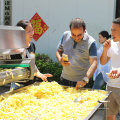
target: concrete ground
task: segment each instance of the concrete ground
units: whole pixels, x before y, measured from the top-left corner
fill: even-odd
[[[88,120],[105,120],[104,117],[104,106],[102,105],[95,113],[91,119]],[[4,92],[8,92],[10,89],[10,84],[8,84],[4,86],[0,86],[0,94],[4,94]],[[116,120],[120,120],[120,115],[117,115]]]
[[[106,120],[104,117],[104,110],[102,109],[99,109],[90,120]],[[120,120],[120,116],[119,113],[116,117],[116,120]],[[103,106],[101,107],[103,108]]]

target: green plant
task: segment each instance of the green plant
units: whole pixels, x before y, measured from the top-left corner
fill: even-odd
[[[40,53],[36,54],[36,65],[40,71],[40,72],[46,74],[44,73],[49,73],[53,75],[53,77],[49,78],[48,77],[48,81],[55,81],[59,83],[60,79],[60,77],[62,70],[62,66],[57,62],[53,62],[53,61],[49,56],[44,54],[38,54]],[[36,78],[36,80],[43,81],[39,78]]]
[[[105,90],[106,89],[104,83],[101,88],[101,90]]]
[[[93,78],[92,76],[89,80],[88,88],[92,88],[94,83]]]

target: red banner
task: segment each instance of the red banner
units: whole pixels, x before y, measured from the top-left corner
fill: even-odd
[[[35,14],[30,20],[31,23],[33,27],[34,32],[33,39],[36,41],[43,35],[48,28],[49,28],[46,24],[38,14],[39,13],[35,13]]]

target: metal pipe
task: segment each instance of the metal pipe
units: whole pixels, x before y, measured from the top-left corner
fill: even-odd
[[[0,72],[0,85],[3,85],[13,82],[26,79],[29,79],[30,75],[30,70],[28,68],[24,68],[20,67],[21,68],[16,68],[9,70],[10,69],[7,70],[6,68],[6,71]]]

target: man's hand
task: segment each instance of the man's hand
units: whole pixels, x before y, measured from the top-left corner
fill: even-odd
[[[120,75],[120,68],[112,70],[111,70],[108,76],[110,79],[114,79],[119,77]]]
[[[111,40],[106,40],[103,44],[103,50],[102,54],[100,58],[100,63],[101,65],[105,65],[110,59],[111,58],[107,56],[107,52],[108,50],[111,46]]]
[[[79,81],[78,81],[76,85],[76,86],[77,91],[80,87],[84,87],[86,84],[87,83],[83,80]]]
[[[58,49],[56,53],[56,57],[61,65],[64,67],[65,66],[69,66],[70,64],[70,62],[68,61],[64,61],[62,55],[63,53],[64,52]]]
[[[70,64],[70,62],[69,61],[65,61],[64,62],[63,57],[61,57],[60,64],[64,67],[65,66],[69,66]]]
[[[106,40],[103,44],[103,50],[107,51],[111,46],[111,40]]]

